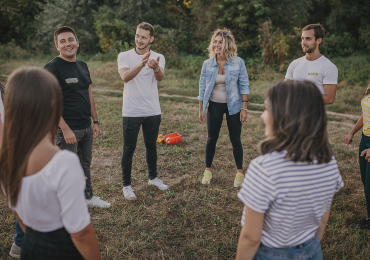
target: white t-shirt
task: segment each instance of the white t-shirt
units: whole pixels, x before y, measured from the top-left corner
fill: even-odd
[[[265,213],[261,242],[268,247],[274,248],[291,247],[304,243],[314,236],[321,225],[321,219],[328,210],[331,204],[334,193],[338,192],[344,185],[334,155],[330,162],[319,164],[315,161],[313,163],[293,162],[284,158],[287,152],[274,152],[259,156],[250,163],[241,188],[238,194],[239,199],[252,210],[261,213]],[[244,209],[241,222],[242,227],[244,225],[245,217],[245,209]]]
[[[122,114],[123,117],[142,117],[160,115],[161,111],[159,101],[157,82],[154,75],[154,71],[146,66],[132,79],[132,80],[124,84]],[[121,52],[118,56],[117,60],[118,64],[118,71],[125,67],[130,69],[140,63],[143,55],[138,54],[134,48],[125,52]],[[158,55],[160,57],[159,66],[164,69],[165,65],[165,60],[164,56],[153,51],[149,51],[151,52],[149,59],[157,59]]]
[[[318,88],[322,94],[326,94],[325,93],[323,84],[337,84],[338,74],[338,69],[329,59],[322,55],[321,57],[313,61],[307,60],[305,56],[292,61],[288,68],[285,78],[290,80],[299,81],[305,81],[305,80],[313,82]]]
[[[50,232],[64,227],[68,233],[76,233],[84,229],[90,222],[90,217],[85,200],[84,192],[86,183],[84,173],[77,155],[75,153],[65,150],[61,150],[55,154],[51,160],[37,173],[29,176],[23,177],[21,188],[18,199],[17,205],[14,209],[25,225],[39,232]]]

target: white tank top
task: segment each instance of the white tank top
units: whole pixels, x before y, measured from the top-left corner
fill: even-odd
[[[211,101],[219,103],[227,103],[227,97],[225,79],[225,75],[220,75],[218,74],[216,78],[215,85],[211,94],[210,99]]]

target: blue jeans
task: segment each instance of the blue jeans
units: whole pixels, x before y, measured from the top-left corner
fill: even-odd
[[[20,247],[22,247],[22,242],[24,234],[24,233],[21,228],[17,220],[16,222],[16,234],[14,240],[15,244]]]
[[[323,260],[323,258],[319,240],[316,233],[315,238],[310,239],[306,242],[302,244],[293,247],[285,248],[271,248],[264,246],[262,242],[253,260],[283,260],[290,259],[309,260],[307,259],[314,260]]]

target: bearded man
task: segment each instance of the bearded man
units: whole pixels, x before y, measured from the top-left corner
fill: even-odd
[[[338,69],[330,60],[320,53],[319,46],[321,43],[325,34],[325,29],[319,24],[311,24],[304,27],[302,31],[301,42],[303,51],[306,55],[293,61],[292,61],[288,68],[284,81],[292,80],[297,81],[311,81],[316,85],[322,94],[325,104],[332,104],[334,101],[337,89]]]
[[[159,100],[157,82],[160,82],[164,77],[165,60],[163,55],[150,50],[149,45],[154,41],[154,28],[150,23],[143,22],[137,26],[135,41],[136,47],[125,52],[121,52],[118,56],[118,71],[124,84],[122,114],[123,124],[123,151],[121,161],[123,184],[123,193],[125,198],[129,200],[137,199],[131,185],[131,177],[132,159],[136,146],[138,134],[141,127],[142,129],[146,151],[146,158],[148,169],[149,180],[148,184],[156,186],[159,190],[167,190],[168,186],[163,183],[157,176],[157,151],[156,142],[159,130],[161,119],[161,110]]]

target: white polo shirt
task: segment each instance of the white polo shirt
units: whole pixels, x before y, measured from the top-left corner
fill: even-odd
[[[292,61],[288,68],[285,78],[290,80],[299,81],[305,81],[305,80],[313,82],[318,88],[322,94],[325,94],[324,88],[323,84],[337,84],[338,76],[338,69],[329,59],[322,55],[321,57],[313,61],[306,60],[306,55],[293,61]]]
[[[124,84],[123,98],[122,115],[124,117],[145,117],[149,116],[160,115],[161,111],[159,101],[157,82],[154,75],[154,71],[146,66],[132,79],[132,80]],[[143,55],[139,55],[134,48],[125,52],[121,52],[118,56],[117,60],[118,64],[118,71],[125,67],[130,69],[140,63]],[[159,66],[164,69],[165,65],[165,60],[164,56],[151,50],[149,59],[156,59],[160,56]]]

